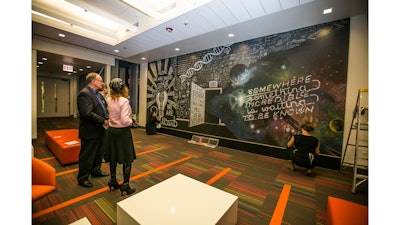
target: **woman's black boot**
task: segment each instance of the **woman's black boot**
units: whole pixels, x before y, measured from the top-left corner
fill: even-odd
[[[127,183],[122,183],[124,184],[120,185],[121,196],[125,195],[124,194],[124,192],[128,195],[129,195],[135,192],[136,190],[136,188],[132,188],[129,186],[129,182],[125,182]]]
[[[108,181],[108,185],[111,193],[112,189],[112,187],[115,189],[119,189],[120,187],[119,183],[117,182],[116,177],[110,177],[112,178]]]
[[[136,188],[130,188],[129,183],[130,176],[131,170],[131,163],[126,163],[128,164],[123,164],[123,172],[124,182],[120,187],[121,195],[123,195],[125,191],[128,196],[136,191]]]
[[[111,177],[109,181],[108,180],[108,185],[111,193],[112,187],[115,189],[119,189],[120,187],[120,186],[116,179],[116,164],[110,164],[110,171]]]

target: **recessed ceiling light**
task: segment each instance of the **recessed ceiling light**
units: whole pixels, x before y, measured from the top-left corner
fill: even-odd
[[[59,33],[59,35],[57,36],[61,37],[65,37],[65,34]]]
[[[117,49],[115,49],[114,52],[118,53],[120,51]]]
[[[180,51],[180,49],[178,48],[173,49],[176,51]]]
[[[41,65],[44,63],[40,61],[39,60],[38,64]]]
[[[89,65],[87,65],[86,68],[90,69],[92,67]]]
[[[144,57],[142,57],[141,60],[146,60],[146,58]]]
[[[234,35],[235,34],[231,33],[227,35],[230,37],[234,37]]]
[[[42,58],[43,61],[47,61],[47,58],[45,57]]]
[[[80,67],[79,71],[83,71],[82,67],[81,69]]]
[[[323,14],[327,14],[332,13],[332,8],[333,7],[329,8],[323,10]]]

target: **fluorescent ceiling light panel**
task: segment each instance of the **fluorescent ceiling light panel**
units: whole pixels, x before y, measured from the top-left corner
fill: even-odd
[[[135,25],[126,23],[127,27],[115,22],[112,20],[65,1],[45,0],[34,0],[32,3],[32,20],[36,22],[40,23],[60,29],[111,45],[115,45],[133,36],[137,28]]]
[[[121,25],[125,27],[125,28],[134,32],[138,31],[137,30],[137,26],[132,23],[128,23],[127,21],[120,19],[120,17],[115,16],[107,12],[96,7],[94,7],[90,4],[87,3],[87,1],[77,0],[65,0],[68,2],[73,5],[77,6],[82,9],[86,10],[92,14],[98,15],[103,20],[105,19],[109,21],[105,23],[110,23]]]
[[[133,0],[121,0],[126,3],[132,7],[140,11],[145,14],[154,18],[158,20],[161,20],[161,13],[155,10],[145,3],[147,1]]]
[[[323,14],[327,14],[332,13],[332,6],[331,8],[325,9],[324,8]]]

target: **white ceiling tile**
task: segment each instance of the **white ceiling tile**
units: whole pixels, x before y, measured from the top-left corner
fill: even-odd
[[[238,19],[233,16],[231,12],[225,5],[222,1],[223,0],[214,0],[214,1],[207,5],[220,19],[224,22],[225,26],[228,26],[239,22]]]
[[[232,15],[240,22],[246,21],[252,18],[249,13],[244,6],[240,0],[222,0],[225,6],[230,10]]]
[[[308,3],[313,1],[315,0],[300,0],[300,4],[303,4]]]
[[[280,0],[282,8],[283,9],[285,9],[293,7],[298,6],[300,2],[298,1],[300,0]]]
[[[110,14],[116,15],[119,19],[129,21],[139,21],[139,29],[135,35],[115,46],[81,36],[56,27],[46,26],[32,19],[32,39],[44,40],[48,42],[60,42],[67,45],[76,46],[99,52],[103,54],[109,54],[123,60],[139,63],[144,63],[140,58],[144,56],[150,61],[189,53],[231,42],[236,42],[273,34],[311,25],[353,16],[368,11],[368,6],[365,0],[287,0],[215,0],[177,17],[163,22],[143,15],[119,0],[66,0],[72,2],[84,2],[100,9]],[[315,8],[320,8],[328,6],[336,8],[338,13],[330,15],[330,19],[320,13],[315,14]],[[62,31],[68,35],[62,40],[56,36]],[[175,30],[171,33],[166,33],[165,29],[167,25]],[[227,38],[227,31],[235,33],[235,38]],[[32,0],[32,7],[39,2],[44,0]],[[175,52],[174,47],[179,47],[181,51]],[[119,49],[120,53],[115,53],[113,49]],[[64,11],[58,13],[65,15]],[[187,26],[183,23],[187,21]]]
[[[202,20],[207,21],[208,21],[213,25],[215,29],[218,29],[224,27],[225,25],[224,21],[219,17],[217,15],[209,6],[203,6],[205,7],[200,7],[194,10],[194,12],[196,12],[200,15]]]
[[[265,10],[266,14],[271,14],[278,11],[282,10],[281,4],[279,0],[260,0],[260,1],[263,6],[264,10]]]
[[[190,12],[186,15],[181,17],[183,20],[188,22],[188,25],[184,26],[183,29],[184,30],[188,32],[189,32],[191,37],[211,31],[215,29],[215,25],[212,24],[213,20],[210,22],[209,18],[199,14],[199,12],[195,10]]]
[[[266,14],[263,7],[260,2],[259,0],[241,0],[243,7],[245,7],[247,11],[250,15],[252,18],[256,18],[262,16],[263,16]],[[248,3],[251,2],[250,4]]]

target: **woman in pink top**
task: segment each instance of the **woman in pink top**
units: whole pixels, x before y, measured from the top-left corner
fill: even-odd
[[[129,93],[124,81],[119,78],[113,78],[109,84],[110,90],[110,95],[107,99],[107,107],[109,114],[109,128],[107,132],[105,156],[104,157],[105,161],[110,163],[110,173],[111,177],[108,183],[110,190],[119,188],[122,196],[125,193],[129,195],[135,192],[137,188],[132,188],[129,186],[129,182],[131,170],[131,165],[136,157],[130,126],[134,125],[137,122],[131,118],[132,110],[129,101]],[[122,164],[124,182],[120,186],[116,179],[116,170],[117,164]]]

